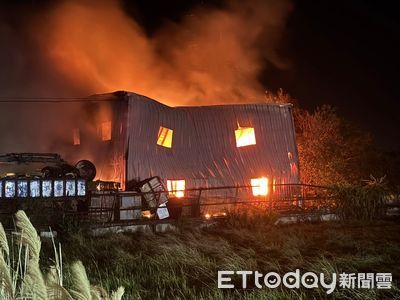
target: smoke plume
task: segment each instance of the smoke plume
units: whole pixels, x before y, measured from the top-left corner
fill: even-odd
[[[178,23],[168,21],[150,37],[133,18],[126,13],[119,1],[63,1],[27,17],[22,12],[23,26],[4,22],[0,26],[0,37],[6,47],[0,50],[0,61],[2,65],[0,88],[3,95],[24,96],[82,96],[119,90],[133,91],[172,105],[191,105],[262,101],[264,89],[257,78],[269,63],[279,68],[285,68],[287,64],[278,54],[279,41],[292,5],[286,0],[259,0],[241,1],[228,1],[223,8],[195,8]]]
[[[166,21],[151,35],[123,9],[123,3],[118,1],[70,0],[66,1],[50,1],[31,12],[22,6],[0,9],[0,93],[0,97],[83,97],[97,93],[105,93],[121,90],[136,92],[170,105],[193,105],[264,101],[264,89],[259,80],[260,73],[269,65],[285,69],[286,63],[278,54],[279,44],[291,6],[288,0],[268,0],[228,1],[219,8],[201,7],[195,8],[178,22]],[[100,148],[96,136],[99,124],[111,116],[99,116],[94,120],[95,113],[84,108],[86,103],[18,103],[18,98],[6,103],[0,103],[0,153],[17,152],[57,152],[73,164],[79,159],[90,159],[97,165],[99,178],[115,181],[116,175],[112,171],[117,164],[106,162],[105,158],[109,158],[107,147]],[[82,142],[78,149],[73,147],[73,133],[76,128],[80,129]],[[5,172],[0,164],[0,174]]]

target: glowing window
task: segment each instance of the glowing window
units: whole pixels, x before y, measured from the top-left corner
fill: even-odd
[[[260,177],[262,178],[257,178],[251,179],[252,192],[254,196],[266,196],[268,193],[268,178],[264,177]]]
[[[250,127],[239,127],[239,129],[235,130],[236,145],[237,147],[241,147],[251,145],[255,145],[256,143],[254,128]]]
[[[173,130],[160,126],[158,134],[157,145],[163,146],[169,148],[173,147],[172,146],[172,144]]]
[[[184,197],[185,184],[185,180],[167,180],[167,188],[169,192],[169,195],[174,196],[178,198]]]
[[[74,128],[73,131],[73,145],[80,145],[80,132],[79,128]]]
[[[100,132],[102,141],[107,141],[111,140],[112,128],[112,126],[111,121],[107,121],[102,123],[101,124]]]

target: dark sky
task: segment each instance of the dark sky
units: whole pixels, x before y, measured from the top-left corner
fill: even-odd
[[[292,62],[292,68],[285,71],[268,72],[263,79],[274,88],[281,86],[298,99],[302,105],[311,108],[325,102],[338,107],[340,113],[372,132],[379,143],[387,149],[400,149],[399,118],[399,107],[400,92],[398,83],[400,66],[400,22],[395,5],[391,6],[389,1],[300,1],[295,1],[295,8],[289,20],[283,50]]]
[[[298,100],[301,106],[310,109],[325,103],[336,106],[341,115],[355,122],[373,133],[379,145],[388,150],[400,150],[399,117],[399,104],[400,94],[398,86],[400,67],[400,21],[394,1],[342,0],[330,1],[292,0],[293,6],[281,43],[280,54],[290,62],[290,67],[283,70],[268,66],[260,78],[265,87],[273,91],[282,88]],[[199,5],[212,6],[223,6],[225,1],[215,0],[204,1],[186,0],[152,1],[148,0],[133,1],[123,0],[126,11],[144,27],[149,35],[169,19],[178,21],[194,7]],[[12,10],[17,6],[26,10],[33,9],[38,10],[50,4],[50,0],[25,0],[3,2],[1,10]]]

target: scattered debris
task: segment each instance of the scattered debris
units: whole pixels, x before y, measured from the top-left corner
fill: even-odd
[[[338,218],[336,214],[335,214],[329,213],[331,214],[300,214],[288,216],[284,216],[280,217],[277,221],[275,221],[274,225],[285,225],[299,223],[311,222],[332,221],[338,220]]]

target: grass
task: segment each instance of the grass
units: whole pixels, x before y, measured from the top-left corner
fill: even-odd
[[[334,272],[389,272],[393,274],[394,285],[399,286],[400,270],[400,224],[391,222],[379,222],[364,224],[327,223],[294,225],[277,227],[273,225],[270,215],[254,218],[232,218],[215,226],[202,229],[194,229],[183,225],[178,232],[165,234],[117,234],[100,237],[91,237],[82,233],[71,234],[62,238],[63,260],[67,266],[79,259],[85,266],[90,282],[103,287],[107,290],[114,290],[119,286],[125,286],[124,299],[299,299],[326,298],[324,290],[315,289],[307,290],[282,290],[257,289],[250,287],[248,289],[222,290],[217,289],[217,270],[257,270],[264,273],[275,271],[281,274],[298,268],[305,271],[324,272],[328,274]],[[336,289],[333,296],[337,299],[355,299],[400,298],[400,292],[396,287],[390,290],[350,290]],[[42,261],[48,261],[52,256],[52,243],[43,243]],[[70,269],[66,267],[66,284],[72,280],[68,275]],[[240,278],[235,278],[235,282],[240,285]]]

